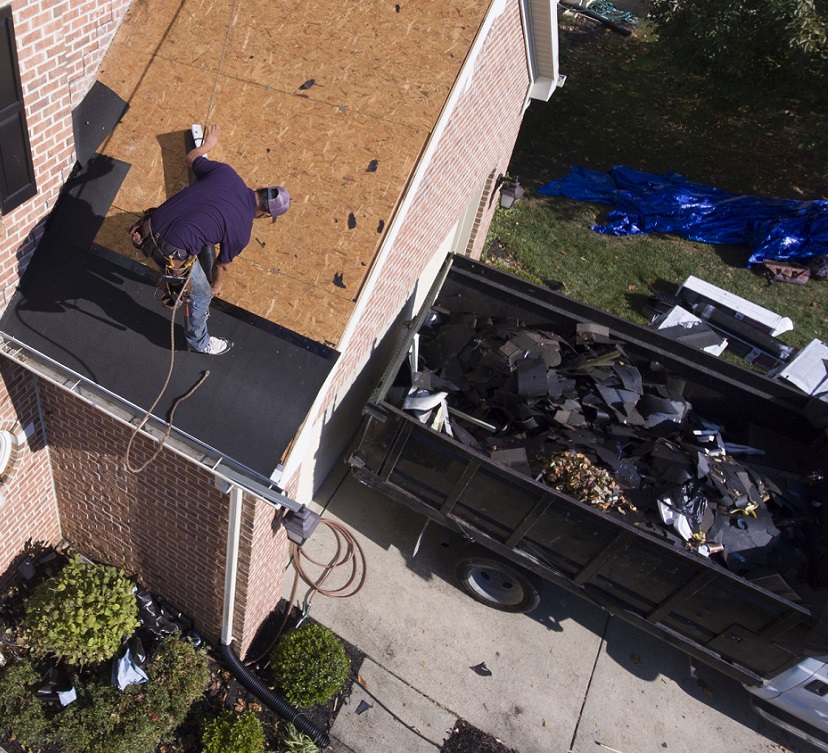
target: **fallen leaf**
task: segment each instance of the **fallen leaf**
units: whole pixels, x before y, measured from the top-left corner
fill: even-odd
[[[358,673],[357,681],[358,679],[359,684],[363,686],[363,687],[367,687],[367,683],[365,679],[360,675]]]

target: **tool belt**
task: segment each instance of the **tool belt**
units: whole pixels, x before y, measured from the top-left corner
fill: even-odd
[[[150,259],[167,275],[184,278],[187,276],[188,270],[196,258],[187,251],[167,242],[153,230],[151,220],[154,208],[146,211],[141,219],[130,227],[129,234],[133,246],[143,254],[145,258]]]

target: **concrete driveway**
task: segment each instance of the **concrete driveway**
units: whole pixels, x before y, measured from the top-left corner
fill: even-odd
[[[757,718],[750,708],[748,695],[738,683],[702,665],[694,671],[687,656],[572,595],[546,583],[539,608],[527,616],[498,612],[473,601],[452,584],[452,548],[443,546],[440,526],[429,525],[415,559],[411,555],[424,519],[354,480],[343,470],[334,472],[316,499],[317,510],[353,529],[369,563],[363,590],[347,600],[314,596],[311,615],[367,654],[360,673],[365,686],[356,686],[332,728],[333,750],[339,753],[435,753],[460,717],[520,753],[613,753],[804,752],[812,750]],[[312,558],[323,561],[333,551],[333,535],[323,527],[305,546]],[[293,579],[290,573],[284,589],[287,597]]]

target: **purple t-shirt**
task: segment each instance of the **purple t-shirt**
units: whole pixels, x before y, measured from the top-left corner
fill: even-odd
[[[152,228],[168,243],[186,250],[192,255],[197,255],[203,246],[220,244],[221,248],[217,261],[228,264],[243,250],[250,240],[252,225],[257,209],[256,195],[230,166],[200,156],[192,163],[197,182],[183,189],[159,206],[152,215]]]

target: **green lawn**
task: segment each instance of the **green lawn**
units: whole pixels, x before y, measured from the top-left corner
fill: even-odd
[[[589,230],[612,207],[532,194],[532,189],[564,175],[575,165],[603,171],[617,164],[656,173],[675,171],[694,181],[745,194],[803,199],[825,198],[828,191],[828,143],[821,117],[795,101],[751,105],[666,68],[656,57],[645,33],[638,31],[631,39],[597,30],[585,22],[562,32],[561,69],[568,81],[547,103],[534,102],[527,111],[509,170],[529,190],[512,211],[497,210],[490,234],[489,262],[504,254],[533,278],[560,280],[567,294],[640,323],[646,321],[639,311],[655,287],[669,290],[692,274],[793,319],[795,328],[781,339],[799,348],[814,338],[828,339],[828,282],[811,282],[803,286],[769,282],[744,267],[749,253],[746,247],[708,245],[668,235],[604,236]]]

